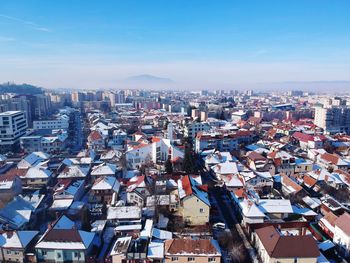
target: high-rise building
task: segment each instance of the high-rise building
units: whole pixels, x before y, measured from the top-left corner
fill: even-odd
[[[323,128],[326,133],[332,134],[341,132],[350,133],[350,107],[345,106],[336,106],[332,105],[328,106],[321,105],[315,107],[315,114],[314,121],[315,125],[319,126],[319,127]]]
[[[20,137],[24,135],[28,126],[25,113],[21,111],[9,111],[0,113],[0,151],[4,152],[16,150],[16,144],[19,142]]]

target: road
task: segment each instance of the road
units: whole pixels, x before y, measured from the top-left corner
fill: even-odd
[[[213,186],[209,192],[210,201],[212,206],[217,208],[221,218],[225,223],[231,232],[233,239],[239,243],[243,243],[245,248],[245,252],[248,256],[244,262],[248,263],[259,263],[258,257],[255,250],[250,243],[247,238],[243,230],[238,222],[234,212],[232,208],[232,203],[228,196],[228,191],[222,187]],[[215,182],[210,174],[206,169],[201,166],[201,172],[203,183],[209,183],[214,186]]]

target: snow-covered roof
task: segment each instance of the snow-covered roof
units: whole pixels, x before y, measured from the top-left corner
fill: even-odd
[[[145,223],[144,229],[141,232],[140,236],[141,238],[145,238],[147,239],[151,237],[152,235],[153,224],[153,220],[149,219],[147,219]]]
[[[115,174],[117,170],[117,166],[113,164],[107,163],[106,164],[102,164],[94,167],[92,168],[91,175],[115,175]]]
[[[61,178],[85,178],[87,175],[89,171],[89,168],[85,167],[83,167],[76,165],[71,165],[73,166],[66,167],[58,176],[59,180]]]
[[[120,220],[121,219],[140,219],[141,217],[141,208],[137,206],[124,206],[120,207],[109,207],[107,211],[107,219],[111,220],[116,219]]]
[[[120,183],[119,182],[115,177],[109,176],[105,176],[98,178],[94,183],[91,189],[96,191],[97,190],[112,190],[115,192],[119,192],[120,187]]]
[[[52,173],[50,170],[42,168],[43,167],[32,167],[28,169],[27,173],[23,176],[21,176],[21,178],[36,179],[49,179],[47,178],[51,177]]]
[[[2,234],[0,240],[0,247],[5,248],[21,249],[25,249],[26,247],[31,241],[39,232],[37,231],[9,231]]]
[[[242,210],[242,214],[246,217],[247,217],[258,218],[256,217],[264,218],[265,216],[265,215],[254,202],[250,201],[246,199],[243,199],[243,200],[239,202],[239,204]]]
[[[168,231],[162,230],[155,228],[153,228],[152,235],[154,238],[164,240],[172,239],[173,235],[173,233]]]
[[[238,170],[237,163],[233,162],[224,162],[226,163],[221,163],[216,165],[212,167],[212,169],[215,173],[222,174],[237,174],[238,172]]]
[[[163,242],[155,242],[151,241],[148,246],[147,254],[147,258],[162,259],[164,258],[164,246]]]
[[[50,209],[53,210],[65,210],[69,208],[73,202],[73,199],[56,199],[58,200],[54,200],[53,204],[52,204]]]
[[[272,213],[270,214],[277,213],[293,213],[293,211],[290,200],[286,199],[260,199],[258,205],[259,208],[262,212],[267,213]]]
[[[25,224],[29,222],[32,212],[36,210],[36,209],[41,203],[45,195],[40,195],[36,191],[33,195],[27,196],[18,195],[3,208],[0,211],[0,221],[3,223],[9,223],[12,228],[17,229],[21,227]]]

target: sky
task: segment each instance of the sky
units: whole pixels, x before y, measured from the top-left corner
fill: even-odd
[[[195,0],[158,1],[148,0],[109,1],[71,0],[50,1],[21,0],[1,0],[0,5],[0,82],[11,81],[18,83],[29,83],[50,88],[117,88],[124,84],[123,79],[133,75],[148,74],[172,79],[180,87],[206,88],[237,87],[241,85],[259,83],[313,81],[350,81],[350,0],[261,0],[257,1],[243,0],[217,1]]]

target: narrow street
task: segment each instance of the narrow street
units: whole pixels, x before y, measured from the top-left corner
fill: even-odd
[[[244,262],[247,263],[258,263],[259,261],[258,257],[255,250],[250,243],[247,238],[243,230],[237,220],[231,204],[227,194],[227,190],[221,187],[213,186],[209,192],[210,201],[212,206],[217,208],[221,218],[231,232],[234,241],[240,243],[242,242],[245,248],[245,251],[247,255]],[[204,167],[200,166],[201,168],[201,172],[203,183],[208,183],[215,184],[214,180],[209,173]]]

